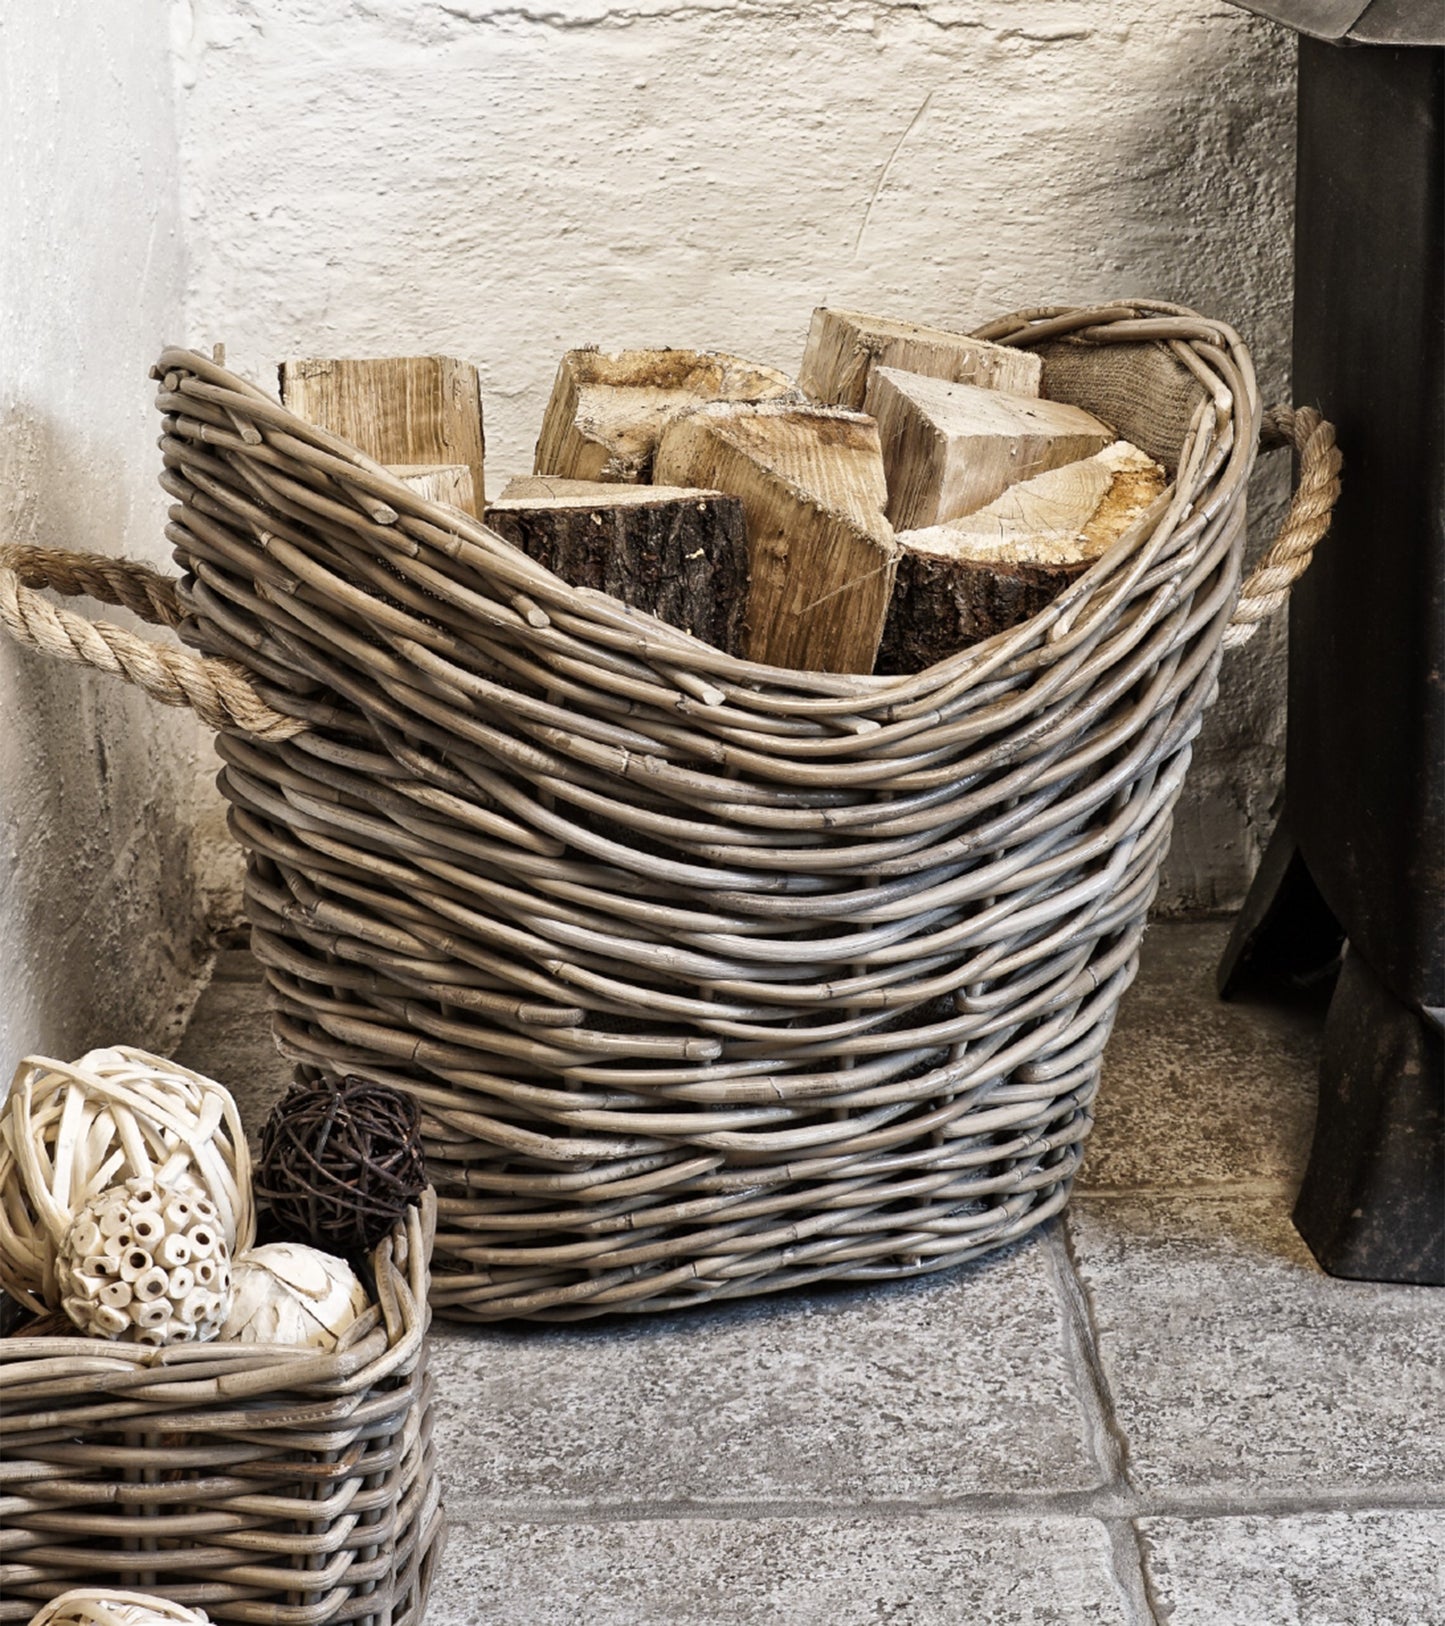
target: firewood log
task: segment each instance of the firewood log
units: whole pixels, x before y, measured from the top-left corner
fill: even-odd
[[[1039,394],[1041,363],[1030,351],[1004,346],[939,328],[847,311],[820,308],[814,311],[798,385],[811,399],[856,410],[863,409],[869,376],[877,366],[1024,395]]]
[[[1116,439],[1109,426],[1078,407],[877,367],[869,380],[866,410],[877,419],[888,480],[888,517],[898,530],[911,530],[944,523],[984,507],[1011,485],[1058,466],[1091,456]]]
[[[535,479],[514,481],[507,489],[525,488],[524,494],[492,503],[485,516],[486,525],[572,585],[600,590],[687,631],[729,653],[741,654],[747,595],[747,549],[742,506],[738,498],[710,490]]]
[[[1011,487],[987,507],[946,525],[899,533],[899,568],[879,656],[878,671],[891,674],[917,671],[1036,614],[1146,513],[1165,491],[1165,470],[1138,448],[1120,440],[1088,459],[1068,464]]]
[[[750,573],[746,652],[751,659],[778,666],[818,671],[867,672],[872,669],[891,591],[896,554],[893,532],[882,512],[887,492],[876,425],[861,414],[798,403],[774,402],[758,406],[724,403],[703,407],[666,426],[655,463],[658,479],[715,487],[741,498],[747,527]]]
[[[584,348],[566,353],[560,364],[536,447],[534,471],[537,475],[630,483],[650,483],[658,439],[666,422],[702,403],[719,400],[755,401],[796,397],[795,385],[780,372],[727,354],[676,349],[630,350],[611,354]]]
[[[301,417],[344,438],[375,461],[387,465],[465,464],[471,471],[474,501],[468,512],[478,513],[484,500],[484,431],[478,374],[471,364],[448,357],[427,356],[372,359],[309,359],[282,362],[279,371],[282,403]]]
[[[456,507],[470,514],[476,514],[477,510],[471,469],[463,464],[393,464],[388,471],[418,495],[441,504]]]

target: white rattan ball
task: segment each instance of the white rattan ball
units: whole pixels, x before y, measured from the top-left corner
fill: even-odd
[[[173,1626],[177,1622],[187,1626],[210,1626],[204,1611],[190,1609],[153,1594],[109,1589],[78,1588],[65,1592],[44,1606],[32,1619],[28,1626]]]
[[[86,1335],[156,1345],[213,1339],[219,1334],[232,1305],[232,1266],[216,1208],[199,1185],[186,1175],[167,1189],[140,1175],[91,1199],[77,1214],[62,1239],[56,1261],[57,1284],[65,1314]]]
[[[169,1189],[185,1174],[197,1182],[216,1209],[221,1231],[233,1256],[251,1245],[255,1232],[249,1154],[236,1105],[223,1086],[168,1060],[128,1046],[94,1050],[71,1064],[32,1055],[20,1063],[0,1117],[0,1286],[35,1313],[61,1307],[55,1279],[56,1250],[77,1211],[98,1193],[138,1175]]]
[[[369,1295],[346,1261],[304,1244],[276,1243],[255,1248],[235,1260],[232,1308],[220,1334],[224,1339],[246,1343],[279,1343],[332,1351],[343,1333],[369,1307]]]

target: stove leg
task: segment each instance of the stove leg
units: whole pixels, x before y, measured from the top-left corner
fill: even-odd
[[[1317,889],[1290,829],[1287,812],[1280,817],[1235,925],[1215,977],[1220,998],[1228,999],[1246,993],[1298,988],[1336,972],[1345,935]]]
[[[1332,1275],[1354,1279],[1445,1285],[1445,1069],[1442,1064],[1442,1012],[1419,1010],[1399,1002],[1358,954],[1348,951],[1326,1022],[1319,1112],[1310,1161],[1294,1212],[1294,1223],[1323,1268]]]

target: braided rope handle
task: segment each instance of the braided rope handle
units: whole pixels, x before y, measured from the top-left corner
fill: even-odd
[[[1327,533],[1340,489],[1341,455],[1336,445],[1334,428],[1313,409],[1278,406],[1265,411],[1261,428],[1261,448],[1292,446],[1299,458],[1298,485],[1281,528],[1265,557],[1244,582],[1231,624],[1221,640],[1226,650],[1242,646],[1252,638],[1261,622],[1271,617],[1287,600],[1290,590],[1309,565],[1315,548]]]
[[[264,740],[280,741],[300,733],[307,725],[272,708],[262,700],[243,668],[234,662],[200,655],[180,647],[157,644],[110,623],[96,622],[48,603],[35,589],[48,588],[67,596],[83,595],[125,607],[149,623],[176,628],[185,616],[176,595],[176,582],[140,562],[11,543],[0,545],[0,622],[17,642],[52,656],[120,676],[164,704],[189,707],[213,729],[243,732]]]

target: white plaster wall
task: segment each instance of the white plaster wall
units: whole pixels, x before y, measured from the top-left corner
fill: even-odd
[[[272,387],[282,355],[453,352],[481,365],[488,415],[490,486],[524,470],[559,352],[585,342],[718,346],[792,369],[814,305],[827,301],[964,325],[1020,306],[1148,292],[1230,319],[1255,343],[1267,397],[1281,394],[1286,371],[1292,148],[1292,42],[1280,29],[1212,0],[447,0],[178,0],[189,331],[226,342],[231,362]],[[1278,639],[1232,664],[1182,809],[1162,901],[1168,908],[1220,908],[1241,897],[1278,791],[1282,731]],[[1277,505],[1277,478],[1261,485],[1261,508]]]
[[[0,533],[23,541],[166,561],[149,364],[167,337],[180,334],[184,276],[166,0],[5,0],[0,12]],[[202,955],[190,878],[201,735],[186,716],[163,710],[115,680],[22,652],[0,635],[0,1093],[20,1056],[33,1050],[72,1056],[101,1041],[164,1045],[195,990]]]

